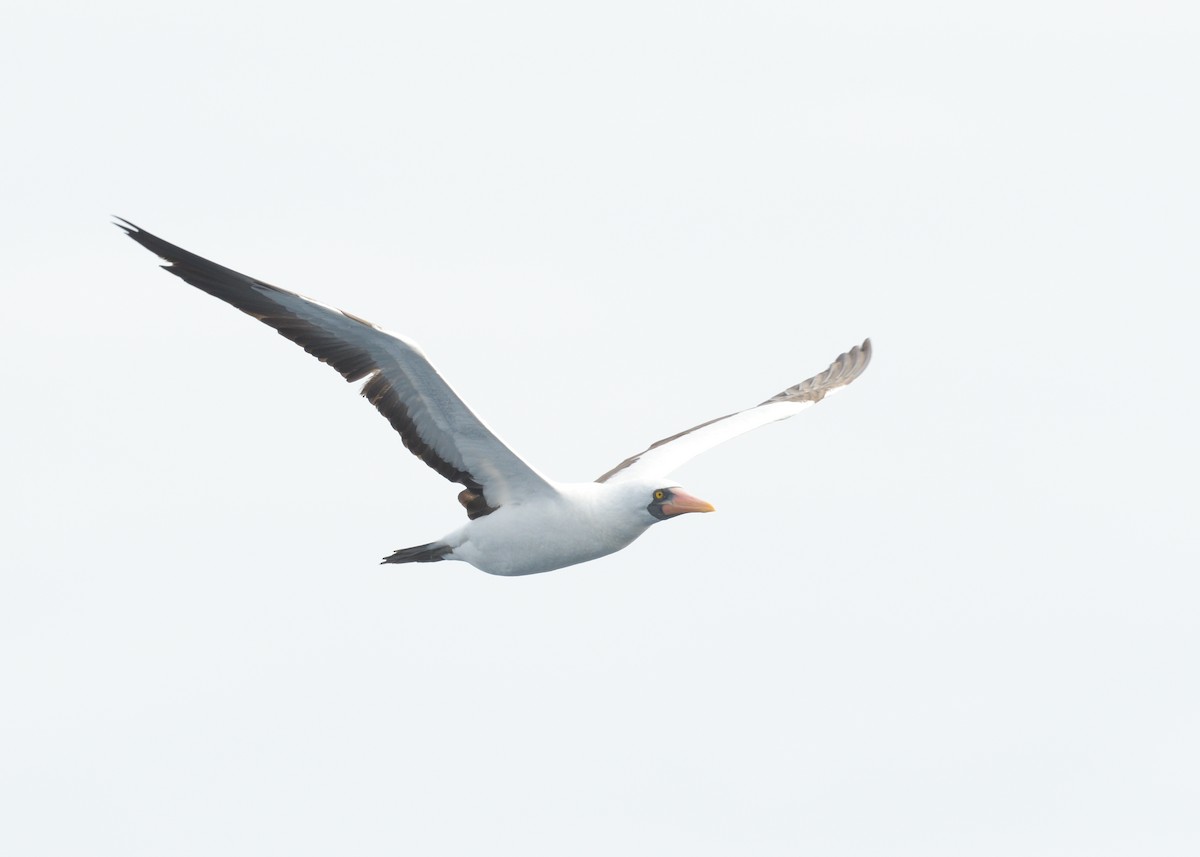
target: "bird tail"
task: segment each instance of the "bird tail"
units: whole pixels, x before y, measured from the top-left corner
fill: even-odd
[[[453,549],[450,545],[438,542],[418,546],[400,549],[382,560],[381,564],[398,563],[409,563],[416,562],[421,563],[442,561]]]

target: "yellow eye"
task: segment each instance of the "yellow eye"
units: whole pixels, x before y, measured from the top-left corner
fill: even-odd
[[[656,500],[660,500],[664,499],[665,495],[664,491],[660,489],[654,492],[654,497]]]

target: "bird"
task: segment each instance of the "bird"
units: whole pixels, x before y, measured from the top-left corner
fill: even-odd
[[[657,441],[587,483],[556,482],[544,476],[504,444],[452,389],[413,340],[387,331],[362,318],[222,266],[172,244],[120,217],[114,223],[136,242],[160,258],[166,271],[270,326],[352,382],[363,381],[361,392],[398,433],[405,447],[440,475],[463,488],[457,496],[469,519],[464,526],[435,541],[397,550],[382,559],[383,564],[461,561],[492,575],[519,576],[540,573],[588,562],[624,549],[654,525],[686,514],[713,512],[714,505],[687,492],[671,478],[671,473],[698,454],[750,430],[792,416],[853,382],[865,371],[873,355],[870,338],[838,356],[827,369],[776,394],[757,405],[722,416]]]

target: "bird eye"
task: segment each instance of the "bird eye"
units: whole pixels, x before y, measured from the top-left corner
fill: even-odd
[[[654,492],[654,497],[656,500],[660,500],[664,499],[665,495],[664,491],[660,489]]]

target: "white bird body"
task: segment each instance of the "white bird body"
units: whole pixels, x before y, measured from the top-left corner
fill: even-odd
[[[506,505],[493,513],[473,520],[440,541],[454,548],[445,558],[465,561],[490,574],[510,576],[538,573],[589,561],[615,552],[627,546],[644,533],[656,521],[637,500],[650,497],[659,483],[650,480],[609,486],[599,483],[560,483],[555,485],[555,495],[536,498],[526,503]]]
[[[365,380],[361,391],[400,435],[406,447],[442,476],[465,487],[458,499],[468,513],[469,523],[438,541],[396,551],[384,563],[464,561],[488,573],[507,576],[533,574],[592,560],[625,548],[653,524],[684,513],[713,511],[712,505],[687,493],[670,480],[670,473],[700,452],[759,426],[794,415],[855,380],[866,369],[872,353],[869,339],[839,356],[829,368],[751,408],[714,419],[657,442],[613,468],[591,483],[556,483],[543,476],[510,449],[462,401],[412,340],[390,333],[358,317],[215,264],[125,222],[117,223],[130,237],[168,262],[167,271],[265,323],[352,381]]]

